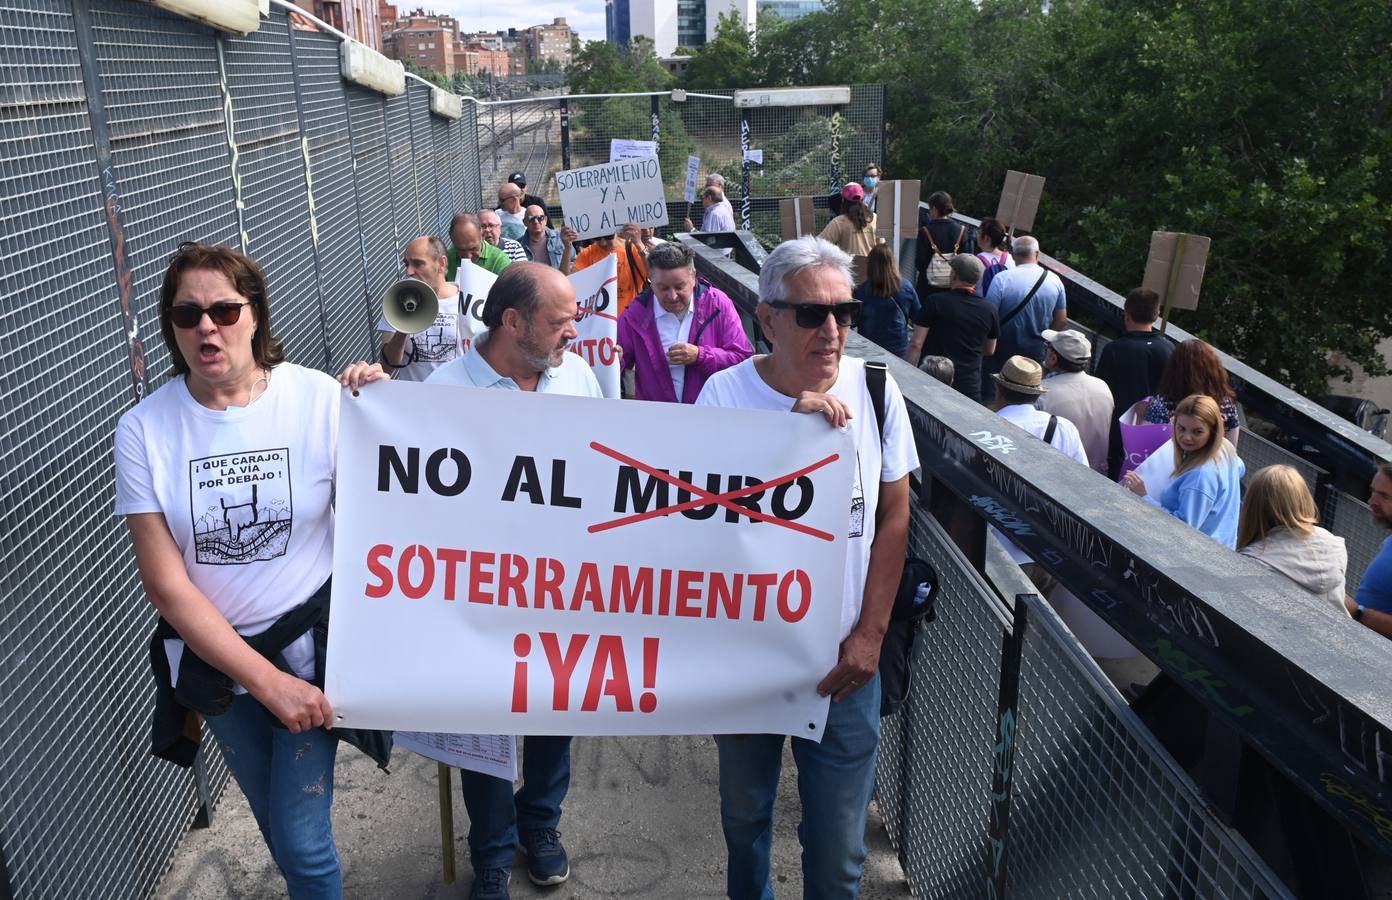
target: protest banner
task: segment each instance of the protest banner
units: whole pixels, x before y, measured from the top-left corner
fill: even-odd
[[[468,260],[461,260],[456,273],[455,282],[460,292],[460,310],[457,328],[460,340],[460,353],[468,353],[474,339],[488,329],[482,320],[483,306],[497,275]]]
[[[626,159],[656,155],[658,151],[657,142],[653,140],[642,140],[615,138],[611,139],[610,162],[616,162]]]
[[[567,348],[588,362],[593,370],[605,398],[620,399],[621,359],[617,351],[618,288],[617,258],[611,253],[601,261],[568,276],[576,291],[579,312],[576,323],[577,337]]]
[[[560,202],[565,213],[565,223],[576,230],[579,238],[587,238],[614,233],[623,226],[630,223],[646,227],[661,227],[669,223],[658,157],[652,155],[559,172],[556,179]]]
[[[684,185],[684,200],[688,203],[694,203],[696,199],[700,161],[698,156],[688,156],[687,167]]]
[[[1045,181],[1044,177],[1008,169],[995,217],[1013,234],[1016,230],[1027,231],[1032,228],[1041,198]]]
[[[828,706],[814,687],[837,663],[847,530],[856,460],[851,438],[816,415],[633,402],[386,381],[343,397],[336,488],[335,560],[326,688],[339,725],[447,733],[590,735],[726,733],[786,733],[819,740]]]

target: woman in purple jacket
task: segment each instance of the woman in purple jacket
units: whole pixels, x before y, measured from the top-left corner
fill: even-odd
[[[635,399],[693,403],[710,375],[748,359],[754,352],[731,300],[724,293],[696,277],[693,250],[675,241],[657,244],[646,256],[651,287],[639,294],[618,319],[617,332],[624,370],[635,369]]]

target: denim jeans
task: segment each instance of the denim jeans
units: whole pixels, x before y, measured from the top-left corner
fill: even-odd
[[[532,736],[524,738],[521,772],[524,783],[514,796],[512,784],[507,780],[467,770],[461,770],[461,787],[470,822],[468,839],[473,868],[476,872],[486,868],[510,867],[517,852],[519,833],[542,828],[556,829],[561,816],[561,805],[567,793],[570,780],[570,737],[550,736]]]
[[[880,728],[880,684],[879,675],[843,701],[831,703],[821,744],[799,737],[791,738],[803,814],[797,833],[802,847],[803,895],[808,900],[852,900],[856,897],[866,854],[865,829],[875,774],[875,760]],[[722,825],[728,852],[727,894],[733,900],[774,900],[770,878],[770,855],[773,833],[772,818],[783,753],[784,735],[719,735],[715,737],[719,753]]]
[[[246,797],[271,855],[284,876],[291,900],[339,900],[342,896],[342,874],[332,831],[331,810],[337,739],[320,729],[291,735],[264,706],[248,694],[238,695],[226,713],[206,719],[228,766]]]

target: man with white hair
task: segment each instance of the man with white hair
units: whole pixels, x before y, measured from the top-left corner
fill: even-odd
[[[856,898],[865,855],[866,814],[873,786],[880,717],[879,655],[903,568],[908,533],[910,472],[917,467],[917,456],[902,394],[889,374],[870,375],[863,360],[842,357],[847,335],[859,318],[860,302],[851,298],[850,257],[826,240],[811,236],[783,243],[768,255],[759,276],[760,300],[755,314],[773,350],[711,375],[696,404],[823,414],[832,427],[850,427],[856,455],[841,607],[838,664],[816,685],[819,694],[832,698],[820,743],[799,736],[791,739],[802,807],[803,882],[811,896],[839,900]],[[717,735],[722,824],[728,852],[727,893],[732,900],[771,898],[770,859],[773,814],[785,739],[783,735]],[[871,379],[882,389],[882,428],[873,405]]]
[[[1000,273],[992,279],[986,299],[995,306],[998,314],[1000,334],[994,356],[983,361],[982,379],[983,403],[993,398],[995,382],[990,376],[1000,372],[1005,361],[1014,355],[1022,355],[1043,364],[1045,356],[1045,342],[1041,335],[1045,329],[1060,331],[1066,328],[1067,320],[1065,288],[1059,277],[1039,264],[1040,247],[1037,238],[1027,236],[1014,239],[1012,254],[1016,267]]]

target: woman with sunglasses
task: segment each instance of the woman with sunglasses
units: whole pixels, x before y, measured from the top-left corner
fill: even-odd
[[[293,898],[336,898],[342,895],[342,878],[330,820],[337,739],[350,740],[384,764],[390,745],[379,733],[327,732],[334,714],[321,689],[333,531],[333,491],[340,385],[331,376],[289,363],[273,336],[264,275],[252,260],[225,247],[184,243],[165,273],[159,301],[160,328],[172,359],[174,377],[120,418],[115,437],[116,513],[128,522],[144,592],[161,617],[150,650],[158,688],[153,736],[155,754],[188,766],[196,748],[197,714],[203,714],[248,802]]]

